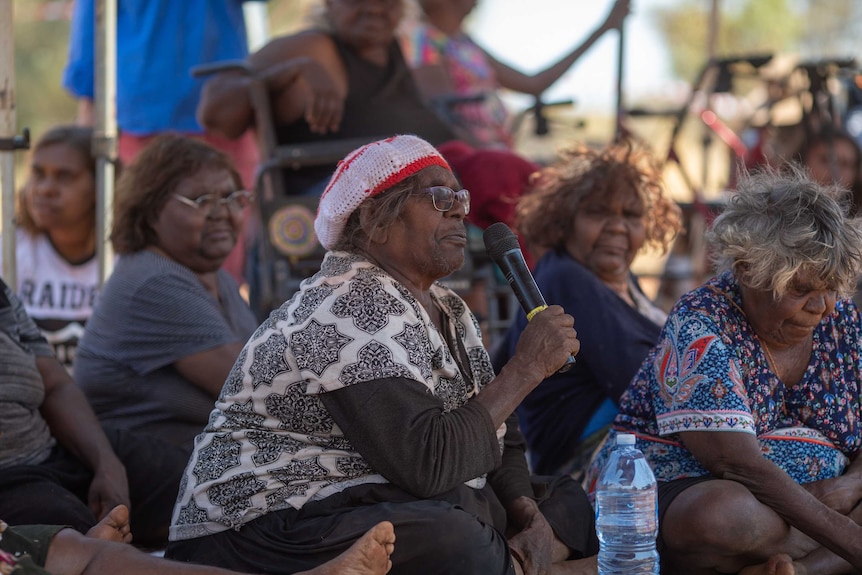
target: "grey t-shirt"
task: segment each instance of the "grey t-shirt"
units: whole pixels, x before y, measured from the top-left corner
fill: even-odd
[[[148,250],[121,256],[109,280],[105,285],[79,344],[74,371],[76,380],[87,396],[101,422],[108,426],[150,432],[190,450],[193,438],[204,428],[215,401],[204,390],[185,379],[173,366],[174,361],[206,350],[236,342],[245,342],[257,327],[256,319],[239,294],[237,285],[227,273],[220,269],[217,277],[221,304],[208,293],[195,274],[184,266]]]
[[[55,442],[46,423],[39,410],[43,402],[45,394],[44,384],[35,364],[36,356],[53,356],[53,351],[32,319],[27,315],[22,303],[0,279],[0,358],[0,412],[0,470],[15,465],[34,465],[42,462],[48,457]]]

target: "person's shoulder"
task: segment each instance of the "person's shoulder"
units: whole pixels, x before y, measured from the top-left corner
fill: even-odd
[[[186,267],[168,258],[145,249],[134,253],[120,255],[108,283],[122,283],[125,291],[134,290],[143,288],[162,289],[165,283],[195,286],[199,286],[194,273]]]
[[[46,251],[56,255],[56,252],[50,242],[45,235],[40,233],[36,234],[31,233],[21,228],[15,229],[15,256],[16,270],[18,277],[18,284],[19,286],[22,278],[29,278],[33,273],[34,269],[43,258],[39,256]],[[0,268],[2,268],[3,262],[3,256],[0,252]],[[41,270],[46,272],[51,270]]]
[[[132,253],[126,253],[119,255],[112,276],[117,275],[140,275],[148,277],[161,274],[165,265],[171,261],[146,249]]]
[[[271,58],[277,57],[283,59],[301,56],[313,56],[331,52],[336,50],[336,42],[333,36],[325,30],[317,29],[307,29],[292,34],[275,37],[266,44],[258,53],[267,55]]]
[[[859,309],[856,304],[852,299],[846,299],[842,298],[837,301],[835,305],[835,309],[831,317],[835,323],[843,325],[845,329],[853,331],[858,334],[862,331],[862,321],[860,321],[860,314]]]
[[[43,248],[47,247],[53,250],[52,246],[45,233],[34,233],[19,227],[15,231],[16,250],[19,254],[34,250],[38,248]]]
[[[346,252],[331,251],[326,254],[319,271],[302,282],[299,288],[290,299],[282,304],[276,311],[281,319],[291,318],[290,322],[296,322],[298,317],[303,322],[320,313],[328,313],[328,309],[341,297],[350,296],[352,290],[357,289],[357,282],[362,283],[375,276],[374,270],[363,266],[364,260]]]
[[[415,36],[418,41],[440,48],[444,48],[450,41],[450,37],[445,33],[429,23],[421,22],[416,28]]]
[[[741,308],[741,299],[737,283],[729,272],[724,272],[708,280],[699,286],[681,296],[671,310],[670,316],[699,316],[711,322],[720,323],[724,326],[744,320],[744,315]]]
[[[270,69],[291,60],[305,58],[315,61],[331,69],[341,60],[336,42],[333,36],[324,30],[316,29],[308,29],[293,34],[275,37],[248,58],[251,64],[258,69]]]
[[[578,289],[594,288],[601,284],[601,280],[586,267],[562,250],[549,250],[535,266],[536,279],[551,282],[559,282],[571,285],[575,282]]]
[[[17,228],[15,231],[15,236],[16,264],[18,269],[22,268],[22,263],[25,264],[28,259],[32,259],[33,243],[33,236],[21,228]],[[0,250],[0,268],[2,268],[3,262],[3,257],[2,250]],[[3,234],[0,234],[0,241],[2,241]]]

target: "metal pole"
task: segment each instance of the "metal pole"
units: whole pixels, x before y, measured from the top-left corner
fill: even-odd
[[[249,52],[255,52],[264,46],[269,40],[269,29],[268,8],[266,0],[247,0],[243,5],[243,11]]]
[[[715,58],[717,47],[719,19],[719,4],[718,0],[711,0],[710,17],[708,27],[707,52],[707,57],[709,61]]]
[[[115,166],[117,155],[117,130],[115,109],[116,93],[116,52],[117,0],[95,0],[95,116],[93,142],[93,154],[97,158],[96,173],[97,192],[96,197],[96,241],[96,252],[99,264],[99,280],[102,285],[113,270],[114,254],[109,240],[112,222],[114,196]]]
[[[615,142],[619,142],[623,136],[624,109],[623,96],[624,53],[624,20],[620,24],[618,32],[617,74],[616,83],[616,114],[615,137]]]
[[[11,142],[16,133],[15,98],[13,20],[13,0],[0,0],[0,139]],[[5,281],[13,291],[17,291],[15,229],[14,218],[15,210],[14,147],[10,145],[0,148],[0,190],[2,190],[2,244],[3,265],[2,274]]]
[[[708,25],[707,50],[707,62],[715,62],[717,48],[719,25],[719,0],[711,0],[711,6]],[[703,129],[702,144],[702,180],[700,192],[703,193],[707,188],[709,184],[709,170],[710,152],[712,141],[712,133],[710,128],[705,123],[702,128]],[[704,111],[711,111],[711,104],[710,100],[711,90],[705,94],[705,107]],[[719,75],[719,71],[717,68],[711,71],[716,79]]]

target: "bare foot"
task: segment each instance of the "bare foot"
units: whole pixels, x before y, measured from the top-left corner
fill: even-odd
[[[316,568],[296,575],[383,575],[389,571],[392,565],[389,557],[394,550],[395,535],[393,525],[387,520],[376,525],[369,530],[346,551],[334,559]]]
[[[123,543],[129,543],[133,540],[130,527],[129,510],[125,505],[117,505],[103,518],[86,533],[88,537]]]
[[[804,575],[805,571],[796,568],[796,565],[788,555],[780,554],[772,557],[765,563],[746,567],[739,572],[738,575]]]

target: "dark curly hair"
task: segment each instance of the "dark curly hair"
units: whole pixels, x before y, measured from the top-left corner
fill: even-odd
[[[658,167],[650,154],[624,142],[598,150],[582,145],[562,150],[559,159],[533,176],[527,193],[519,200],[516,210],[515,225],[526,243],[532,250],[563,249],[573,232],[575,216],[583,199],[592,194],[608,195],[621,190],[634,190],[644,203],[645,225],[645,247],[665,252],[682,225],[680,208],[664,192]]]

